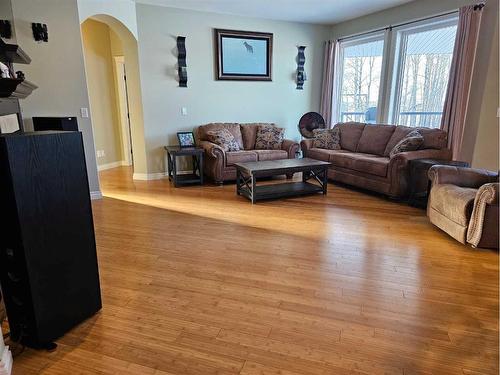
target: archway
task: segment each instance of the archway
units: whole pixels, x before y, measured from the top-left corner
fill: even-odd
[[[102,170],[126,165],[137,175],[147,173],[141,91],[140,86],[137,40],[129,29],[117,19],[108,15],[98,14],[84,20],[81,24],[83,48],[84,52],[87,83],[90,101],[90,109],[93,127],[98,169]]]

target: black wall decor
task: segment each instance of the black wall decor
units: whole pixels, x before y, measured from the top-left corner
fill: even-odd
[[[180,36],[177,37],[178,60],[178,69],[179,83],[179,87],[187,87],[187,75],[186,56],[186,52],[185,41],[186,37]]]
[[[12,28],[11,24],[9,20],[0,20],[0,37],[7,39],[11,39],[12,37]]]
[[[297,65],[297,71],[296,82],[297,84],[296,89],[301,90],[303,90],[304,81],[307,79],[306,76],[304,69],[305,60],[305,56],[304,51],[306,47],[304,46],[298,46]]]
[[[34,40],[38,42],[48,42],[48,29],[46,24],[36,23],[32,23],[32,28]]]

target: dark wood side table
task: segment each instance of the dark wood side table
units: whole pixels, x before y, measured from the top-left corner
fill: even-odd
[[[194,147],[186,148],[182,148],[178,146],[164,146],[165,150],[167,151],[168,171],[169,180],[173,182],[175,187],[191,184],[198,184],[203,185],[203,159],[204,149]],[[193,164],[193,172],[188,174],[179,174],[177,170],[177,157],[181,156],[191,156]]]
[[[444,165],[460,167],[470,167],[469,162],[432,159],[415,159],[409,161],[409,178],[410,188],[408,200],[408,203],[413,206],[422,208],[426,208],[431,185],[431,182],[428,177],[428,170],[434,165]]]

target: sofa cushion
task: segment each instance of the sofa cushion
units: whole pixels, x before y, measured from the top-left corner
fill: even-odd
[[[242,134],[243,148],[246,150],[251,150],[255,149],[256,136],[258,128],[261,126],[275,126],[274,124],[268,123],[247,123],[243,124],[240,124],[241,136]]]
[[[330,162],[333,156],[334,155],[338,153],[348,153],[351,151],[343,150],[331,150],[319,148],[312,148],[308,150],[307,151],[307,157],[310,158],[318,160]]]
[[[257,155],[258,161],[270,160],[274,160],[287,159],[288,155],[287,151],[283,150],[253,150]]]
[[[233,135],[228,129],[223,128],[217,130],[207,131],[206,136],[209,141],[218,145],[225,151],[240,151],[240,146]]]
[[[267,125],[263,126],[259,126],[257,131],[255,145],[255,149],[272,150],[280,150],[283,142],[285,129],[272,126]]]
[[[397,126],[388,142],[384,152],[384,156],[388,156],[393,148],[407,135],[414,130],[418,130],[420,134],[424,137],[424,142],[421,148],[424,149],[441,149],[447,147],[447,134],[445,131],[438,129],[434,129],[422,127],[414,128],[416,127]]]
[[[346,150],[355,152],[357,148],[358,143],[363,131],[365,124],[361,123],[353,122],[348,122],[344,123],[340,123],[335,126],[340,128],[340,140],[341,148]]]
[[[240,149],[243,149],[243,142],[239,124],[235,123],[211,123],[198,127],[197,132],[198,141],[209,140],[207,137],[207,132],[212,131],[223,129],[227,129],[233,135],[235,139],[238,143]]]
[[[236,163],[247,162],[251,162],[258,161],[258,157],[256,153],[252,151],[235,151],[231,152],[227,152],[226,155],[226,166],[234,165]]]
[[[387,176],[388,165],[390,159],[386,157],[376,156],[371,154],[357,153],[335,153],[330,160],[334,166],[340,167],[383,177]]]
[[[359,140],[356,151],[358,152],[372,154],[376,155],[383,156],[388,142],[395,130],[396,126],[392,125],[381,125],[375,124],[373,125],[366,125],[363,130],[362,134]]]
[[[418,130],[414,130],[406,135],[401,141],[396,144],[394,148],[390,152],[389,157],[391,158],[398,154],[403,152],[414,151],[418,150],[423,144],[424,140],[423,136],[419,132]]]
[[[473,209],[473,203],[478,189],[460,187],[455,185],[447,184],[437,184],[432,187],[431,194],[431,208],[437,211],[449,219],[458,224],[463,226],[467,226]]]
[[[313,143],[313,148],[319,148],[332,150],[336,150],[341,149],[340,144],[340,128],[337,126],[332,129],[314,129],[313,132],[314,136]]]

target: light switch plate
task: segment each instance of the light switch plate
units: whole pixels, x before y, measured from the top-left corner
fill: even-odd
[[[83,107],[83,108],[80,109],[81,113],[81,117],[83,118],[87,118],[89,117],[88,108]]]

